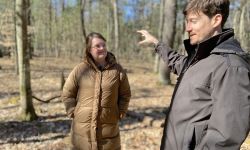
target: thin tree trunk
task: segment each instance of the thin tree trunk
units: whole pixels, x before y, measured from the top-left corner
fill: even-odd
[[[15,58],[15,71],[16,75],[19,75],[19,71],[18,58],[17,44],[16,44],[15,43],[15,48],[14,52]],[[17,43],[17,37],[16,31],[16,27],[14,28],[15,32],[15,42]],[[15,26],[17,24],[16,21],[16,17],[13,17],[14,21]],[[16,8],[16,3],[14,3],[14,11]]]
[[[79,3],[80,7],[80,15],[81,23],[80,21],[81,25],[82,36],[82,40],[83,42],[81,43],[85,44],[86,39],[86,35],[85,22],[84,16],[85,2],[86,4],[85,0],[79,0],[80,4]],[[83,57],[83,51],[84,50],[80,49],[80,56]]]
[[[60,40],[60,44],[59,42],[60,48],[58,51],[58,56],[60,56],[62,51],[63,53],[64,51],[64,46],[62,46],[64,42],[65,44],[66,40],[65,42],[64,27],[64,22],[63,24],[64,18],[63,20],[64,16],[63,18],[65,9],[65,4],[64,0],[62,0],[60,1],[61,11],[60,26],[59,33],[59,37],[61,37]]]
[[[233,19],[234,25],[234,29],[236,38],[239,40],[240,40],[240,33],[239,35],[240,31],[240,27],[239,24],[240,22],[241,10],[237,10],[234,15],[234,21]]]
[[[242,0],[241,2],[240,9],[235,12],[233,23],[234,23],[234,29],[236,38],[239,40],[243,49],[250,52],[250,44],[249,40],[250,36],[249,28],[250,24],[250,12],[249,10],[250,6],[250,2],[245,0]]]
[[[22,120],[29,121],[33,120],[37,118],[37,116],[34,109],[32,101],[32,94],[30,78],[30,66],[28,54],[27,49],[27,25],[26,20],[27,15],[25,11],[26,1],[24,0],[16,0],[16,10],[15,8],[16,14],[16,31],[18,56],[19,68],[19,78],[20,98],[21,103],[20,112],[20,119]]]
[[[164,20],[163,33],[162,37],[163,41],[167,43],[170,47],[173,47],[174,38],[175,34],[176,21],[177,5],[177,0],[165,0],[165,7]],[[168,65],[165,61],[164,63],[161,59],[160,64],[160,68],[159,72],[160,82],[167,85],[167,84],[171,84],[170,75],[170,68],[169,70]]]
[[[64,0],[59,1],[61,2],[60,6],[61,4],[61,13],[64,12],[65,8],[65,4]]]
[[[49,50],[51,54],[53,50],[52,46],[53,40],[52,35],[53,37],[52,30],[52,8],[53,10],[52,5],[52,1],[51,0],[47,1],[49,2]]]
[[[119,30],[118,17],[117,2],[117,0],[112,0],[113,7],[114,23],[114,32],[115,36],[114,41],[115,39],[114,44],[115,45],[114,48],[116,52],[117,50],[117,60],[119,61],[120,52],[119,49]]]
[[[84,42],[86,40],[86,36],[85,23],[84,14],[85,4],[85,0],[80,0],[80,15],[81,19],[80,17],[81,21],[81,28]]]
[[[161,42],[162,40],[163,25],[164,19],[164,12],[163,14],[164,10],[164,4],[165,0],[160,0],[160,19],[158,31],[158,38]],[[159,72],[159,66],[160,58],[158,54],[156,53],[155,55],[154,72],[157,73]]]
[[[27,37],[28,41],[27,39],[28,54],[30,59],[32,59],[33,48],[32,47],[31,40],[32,42],[31,38],[32,40],[32,35],[31,31],[28,30]],[[26,7],[27,13],[27,26],[31,28],[31,9],[30,0],[26,0],[27,2],[26,6],[28,7]]]
[[[114,12],[113,10],[113,6],[112,1],[108,0],[106,0],[107,6],[107,17],[106,15],[107,19],[107,36],[108,48],[107,46],[108,50],[109,50],[113,52],[115,50],[114,47],[114,41],[112,40],[114,37],[113,32],[114,34],[113,29],[114,21],[113,12]]]
[[[88,0],[89,6],[89,16],[88,14],[89,18],[89,24],[92,24],[92,0]]]
[[[57,13],[55,13],[54,17],[55,23],[56,28],[54,28],[55,32],[54,41],[54,52],[56,53],[54,53],[56,58],[59,58],[59,54],[58,41],[58,32],[59,26],[58,22]],[[59,12],[58,11],[58,7],[55,7],[55,12]],[[56,1],[55,0],[55,5],[58,6],[58,2]]]
[[[250,36],[249,28],[250,22],[250,3],[249,1],[245,2],[247,1],[242,1],[243,4],[242,5],[241,11],[240,26],[239,34],[240,36],[241,45],[244,50],[250,51],[250,44],[249,40]]]
[[[247,2],[247,0],[240,0],[240,4],[241,2],[240,7],[243,8]]]
[[[180,43],[178,47],[178,52],[183,55],[187,55],[187,53],[184,46],[183,42],[184,40],[189,38],[188,35],[187,31],[186,33],[186,29],[185,25],[186,27],[185,19],[184,19],[180,22],[182,22],[181,31],[182,31],[181,34],[181,39]],[[187,2],[187,0],[184,0],[183,4],[180,3],[180,0],[177,4],[177,5],[181,5],[186,6]]]

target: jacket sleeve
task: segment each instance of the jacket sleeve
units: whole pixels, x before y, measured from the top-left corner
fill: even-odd
[[[74,117],[74,114],[73,114],[75,107],[77,103],[76,99],[78,91],[78,81],[77,77],[78,71],[78,67],[75,67],[71,73],[69,75],[67,79],[63,88],[62,94],[61,95],[61,99],[63,102],[65,106],[67,115],[72,118]]]
[[[160,42],[156,45],[155,49],[156,53],[158,53],[165,63],[167,63],[169,68],[171,69],[174,74],[180,75],[181,69],[182,69],[184,65],[186,60],[187,60],[187,56],[181,55],[177,53],[177,52],[173,50],[167,45],[161,42]]]
[[[131,96],[131,92],[129,83],[127,75],[125,71],[125,70],[121,69],[123,70],[120,73],[120,79],[119,92],[118,99],[119,111],[125,113],[127,112],[129,103]]]
[[[241,144],[242,144],[247,136],[249,131],[250,117],[250,104],[250,74],[249,70],[243,67],[235,67],[231,66],[224,71],[214,75],[215,77],[213,83],[214,84],[211,96],[214,103],[213,108],[210,119],[208,121],[207,132],[202,139],[199,150],[235,150],[240,149]]]

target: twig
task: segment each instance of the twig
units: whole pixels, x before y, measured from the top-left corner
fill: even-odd
[[[49,98],[48,100],[43,100],[39,98],[35,97],[37,96],[32,95],[33,98],[39,101],[44,103],[48,103],[52,100],[56,98],[59,98],[61,96],[59,95]]]

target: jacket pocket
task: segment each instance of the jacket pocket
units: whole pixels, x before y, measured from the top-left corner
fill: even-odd
[[[80,103],[77,103],[75,109],[74,107],[73,116],[75,116],[78,112],[78,110],[80,106]]]
[[[100,122],[103,123],[109,123],[113,124],[111,123],[116,124],[118,122],[119,118],[118,112],[118,108],[108,107],[102,107],[101,109],[100,118]]]
[[[104,138],[113,138],[119,136],[119,127],[118,123],[116,124],[102,124],[100,129],[101,135],[102,140]]]
[[[194,135],[193,139],[195,139],[195,144],[196,146],[199,145],[203,137],[206,135],[208,126],[207,123],[208,122],[202,122],[204,123],[195,124],[194,127],[194,133],[193,137]]]
[[[72,128],[71,126],[72,130],[71,133],[73,138],[79,137],[79,135],[86,138],[85,140],[88,141],[88,139],[92,138],[91,137],[90,124],[88,123],[84,123],[78,122],[74,120],[72,123]],[[83,142],[82,140],[81,142]]]
[[[92,108],[90,107],[83,107],[79,106],[76,110],[74,115],[74,119],[76,122],[80,122],[84,123],[91,122],[92,114]]]

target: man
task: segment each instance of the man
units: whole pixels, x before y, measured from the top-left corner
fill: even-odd
[[[190,0],[184,10],[184,14],[186,19],[186,31],[189,35],[189,39],[184,41],[185,48],[189,56],[180,55],[174,51],[167,45],[159,41],[145,30],[137,31],[146,38],[138,44],[155,44],[155,50],[169,66],[173,72],[179,76],[176,85],[172,98],[169,112],[166,119],[161,145],[161,150],[238,150],[248,134],[250,121],[250,66],[244,58],[245,54],[240,45],[234,38],[234,34],[233,29],[222,30],[229,14],[229,0]]]

